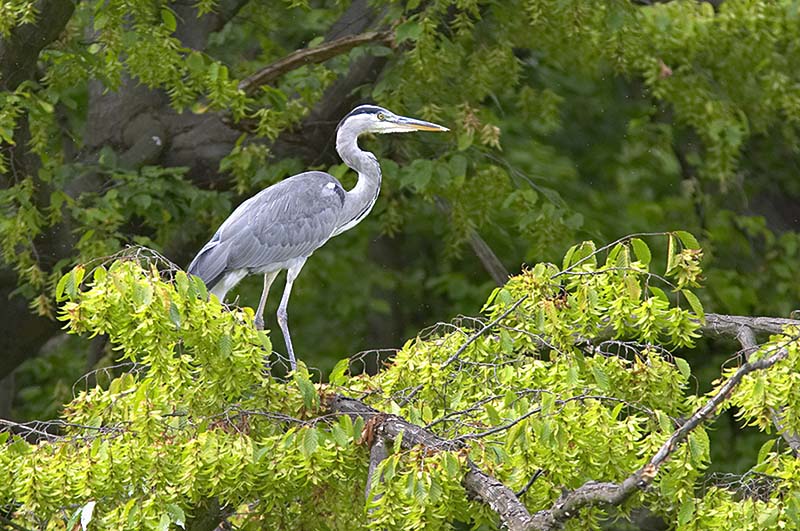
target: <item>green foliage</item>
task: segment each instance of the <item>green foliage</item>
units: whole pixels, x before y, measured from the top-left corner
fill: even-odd
[[[7,37],[12,29],[17,26],[24,24],[29,24],[34,22],[38,13],[35,5],[35,1],[31,0],[9,0],[0,4],[0,36]]]
[[[643,237],[629,238],[598,250],[590,241],[569,249],[562,268],[540,263],[492,292],[484,309],[490,332],[444,326],[409,341],[376,375],[349,373],[355,360],[338,363],[328,384],[313,383],[304,364],[286,381],[274,379],[268,370],[272,344],[266,332],[254,330],[252,309],[229,309],[208,294],[201,281],[180,271],[158,271],[162,262],[139,250],[104,265],[75,268],[56,284],[61,317],[71,333],[89,336],[105,334],[125,369],[109,382],[80,392],[63,409],[63,436],[31,445],[19,437],[0,433],[0,473],[15,480],[0,485],[0,504],[9,508],[16,524],[43,529],[63,529],[68,521],[91,505],[92,525],[99,529],[165,529],[196,516],[211,499],[237,511],[232,521],[240,529],[303,527],[337,529],[453,529],[456,520],[494,528],[497,516],[484,504],[468,497],[462,483],[467,458],[516,491],[538,470],[540,475],[523,497],[532,512],[549,506],[562,492],[591,480],[620,481],[644,464],[701,398],[691,394],[689,364],[665,350],[676,345],[691,346],[696,338],[698,301],[680,307],[658,288],[687,277],[694,283],[700,272],[695,262],[677,260],[695,241],[686,233],[659,235],[669,249],[666,277],[654,273],[653,253]],[[779,529],[797,520],[798,461],[767,444],[759,454],[756,472],[784,479],[762,500],[738,499],[722,487],[696,492],[709,462],[711,444],[704,428],[697,428],[659,472],[655,488],[625,503],[622,513],[643,502],[678,526],[747,528],[756,518],[760,529]],[[361,444],[371,437],[362,420],[326,415],[327,398],[334,392],[363,397],[375,408],[397,414],[461,445],[459,450],[403,449],[402,437],[392,442],[390,454],[373,474],[370,499],[363,502],[368,452]],[[773,371],[753,373],[731,397],[745,421],[769,431],[768,409],[797,403],[795,378],[800,351],[795,330],[768,342],[753,359],[779,348],[790,349],[789,357]],[[596,508],[581,512],[569,528],[597,529],[607,510]],[[793,408],[786,408],[784,420],[792,430],[800,427]],[[689,291],[674,284],[672,294],[684,302]]]
[[[559,257],[579,230],[603,240],[640,229],[669,230],[679,225],[701,233],[716,261],[707,302],[734,313],[791,311],[779,293],[797,293],[797,232],[778,233],[757,217],[744,217],[750,206],[739,199],[738,187],[756,195],[777,183],[788,188],[794,177],[784,160],[796,156],[796,45],[800,32],[793,2],[727,2],[715,13],[708,3],[672,2],[644,7],[631,2],[601,2],[591,6],[575,1],[390,3],[385,7],[387,20],[396,21],[396,50],[375,46],[356,49],[321,65],[304,65],[250,95],[236,88],[239,80],[296,49],[315,45],[347,6],[291,2],[246,3],[239,16],[213,35],[203,52],[182,45],[174,35],[181,24],[170,2],[116,1],[79,3],[66,31],[39,59],[43,79],[0,94],[0,140],[13,145],[23,116],[29,122],[32,138],[27,144],[43,165],[38,175],[20,176],[0,196],[6,222],[0,225],[4,262],[16,269],[21,290],[39,313],[52,313],[45,297],[66,264],[44,264],[34,240],[64,222],[74,227],[77,246],[69,259],[75,263],[111,253],[130,241],[162,248],[179,239],[200,242],[230,210],[228,193],[207,192],[200,204],[166,214],[163,208],[147,209],[143,194],[133,221],[126,201],[96,191],[63,193],[67,184],[97,170],[116,187],[147,181],[152,198],[173,187],[180,168],[152,168],[122,175],[102,161],[75,168],[67,153],[82,149],[89,83],[94,82],[113,92],[125,77],[166,92],[176,112],[219,112],[253,125],[219,165],[238,195],[245,196],[307,166],[293,159],[275,160],[264,143],[293,127],[319,102],[324,90],[364,54],[386,55],[388,61],[377,84],[359,89],[364,98],[451,125],[452,140],[432,140],[432,149],[418,144],[383,149],[385,187],[374,217],[341,245],[349,249],[366,247],[375,233],[413,235],[405,239],[403,257],[418,257],[393,274],[338,268],[327,275],[310,272],[309,284],[352,285],[356,279],[366,286],[342,313],[355,333],[343,338],[312,311],[331,295],[298,286],[295,315],[309,326],[297,340],[317,344],[324,334],[336,348],[352,351],[368,346],[351,340],[368,332],[354,317],[386,306],[377,293],[390,292],[404,297],[404,307],[430,306],[429,316],[476,310],[486,286],[478,268],[465,259],[471,234],[478,230],[507,265]],[[32,2],[5,2],[0,35],[37,18]],[[406,334],[422,324],[420,316],[392,313],[395,322],[413,321]],[[741,284],[735,276],[744,263],[756,281]],[[434,257],[420,242],[447,241]],[[344,264],[341,249],[316,261]],[[218,9],[214,1],[197,3],[200,14]],[[0,172],[10,171],[6,151],[0,151]],[[189,197],[197,183],[181,183],[183,198]],[[404,278],[419,286],[423,276],[426,292],[409,288]],[[446,202],[447,215],[434,206]]]
[[[37,79],[0,93],[0,247],[3,265],[17,273],[17,289],[40,315],[55,314],[50,295],[68,267],[112,254],[130,243],[146,244],[185,262],[241,199],[289,175],[321,164],[292,152],[279,160],[271,142],[296,127],[322,99],[323,92],[367,54],[386,58],[378,80],[354,90],[360,98],[449,125],[454,134],[435,138],[362,140],[380,158],[385,178],[379,202],[369,218],[316,253],[296,286],[291,308],[296,346],[325,371],[344,355],[377,346],[392,346],[443,316],[476,313],[492,283],[468,247],[476,231],[513,273],[519,264],[552,261],[573,269],[549,281],[553,266],[530,267],[520,281],[494,295],[487,309],[496,318],[522,293],[536,293],[517,309],[529,316],[497,336],[504,349],[534,348],[543,333],[568,356],[575,343],[568,332],[615,341],[633,337],[663,346],[691,348],[702,307],[728,313],[789,315],[800,298],[800,240],[793,208],[800,199],[796,175],[798,147],[798,10],[794,1],[727,1],[714,11],[708,2],[675,1],[645,6],[626,1],[582,2],[576,0],[371,2],[394,30],[397,47],[365,46],[317,65],[304,65],[250,94],[237,88],[240,80],[293,51],[318,44],[348,7],[347,2],[247,2],[237,16],[212,35],[202,52],[180,43],[176,30],[195,21],[177,16],[175,2],[113,0],[78,3],[65,32],[39,55]],[[114,93],[126,79],[164,93],[175,113],[215,114],[248,129],[220,160],[221,181],[186,176],[186,168],[148,165],[132,168],[120,164],[122,146],[114,144],[89,154],[90,89]],[[577,264],[592,247],[568,249],[571,242],[585,238],[607,241],[637,231],[672,231],[678,226],[696,233],[704,245],[708,291],[692,293],[700,279],[698,243],[675,231],[664,246],[647,248],[648,238],[632,239],[596,259]],[[645,385],[625,378],[637,363],[634,358],[619,366],[591,364],[568,376],[601,388]],[[33,1],[9,0],[0,3],[0,38],[38,18]],[[675,364],[685,379],[689,363],[703,383],[715,377],[723,360],[701,345]],[[24,410],[53,413],[52,393],[26,385]],[[39,163],[27,174],[10,157],[9,145],[25,151]],[[238,290],[244,304],[256,304],[261,280],[253,278]],[[52,260],[42,241],[52,236],[69,250],[63,260]],[[766,413],[743,401],[747,422],[764,427]],[[788,397],[789,382],[782,379],[764,400],[771,404]],[[177,303],[165,309],[172,326],[190,326]],[[74,277],[60,285],[62,296],[75,297],[80,282]],[[214,349],[235,352],[232,334],[215,339]],[[325,168],[350,186],[355,177],[341,166]],[[195,2],[200,14],[218,11],[217,1]],[[703,510],[700,502],[678,508],[687,519]],[[651,272],[656,265],[671,284],[658,283]],[[641,349],[642,364],[661,351]],[[156,297],[142,287],[136,297]],[[147,516],[158,525],[164,512]],[[335,313],[319,311],[335,302]],[[61,395],[73,381],[59,383]],[[376,518],[390,518],[377,507]]]

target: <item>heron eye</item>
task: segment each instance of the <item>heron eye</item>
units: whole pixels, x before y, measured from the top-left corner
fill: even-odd
[[[386,115],[384,113],[380,112],[376,114],[378,115],[377,116],[378,120],[384,121],[386,119]]]

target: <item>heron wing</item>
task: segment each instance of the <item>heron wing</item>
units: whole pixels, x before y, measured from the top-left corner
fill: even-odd
[[[220,227],[212,239],[204,247],[189,267],[189,272],[199,276],[211,287],[227,271],[245,269],[256,272],[273,270],[294,259],[308,256],[330,238],[338,222],[344,199],[344,192],[338,181],[331,175],[321,172],[304,172],[269,187],[241,204]]]

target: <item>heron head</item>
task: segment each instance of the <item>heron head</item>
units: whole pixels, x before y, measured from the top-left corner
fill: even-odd
[[[353,110],[341,120],[336,130],[352,131],[357,136],[363,133],[399,133],[417,131],[429,131],[438,132],[449,131],[449,129],[434,123],[398,115],[386,109],[372,105],[361,105]]]

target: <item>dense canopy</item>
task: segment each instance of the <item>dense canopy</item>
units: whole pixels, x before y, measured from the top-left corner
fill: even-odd
[[[0,416],[13,432],[0,447],[0,469],[16,479],[0,489],[0,525],[61,529],[95,513],[90,526],[131,529],[215,525],[226,518],[238,528],[343,528],[491,528],[515,515],[540,530],[546,517],[577,529],[617,525],[645,529],[651,519],[684,528],[736,529],[797,527],[797,505],[797,341],[792,312],[800,306],[800,158],[800,4],[787,0],[670,1],[326,1],[0,0],[0,356]],[[294,347],[306,366],[285,381],[275,354],[268,373],[262,359],[284,342],[249,327],[261,287],[258,277],[243,283],[230,313],[178,268],[184,267],[234,207],[263,188],[303,169],[324,169],[351,187],[356,177],[335,155],[335,124],[355,105],[366,102],[447,125],[449,135],[366,138],[361,143],[381,160],[384,187],[370,217],[314,254],[294,288],[291,313]],[[618,485],[619,499],[593,499],[579,515],[556,500],[592,481]],[[476,470],[511,489],[493,504]],[[676,445],[660,462],[658,448],[672,436]],[[56,424],[23,428],[20,422],[56,418]],[[275,296],[267,308],[267,328],[275,328]],[[363,497],[370,462],[381,473],[371,473],[369,502]]]

